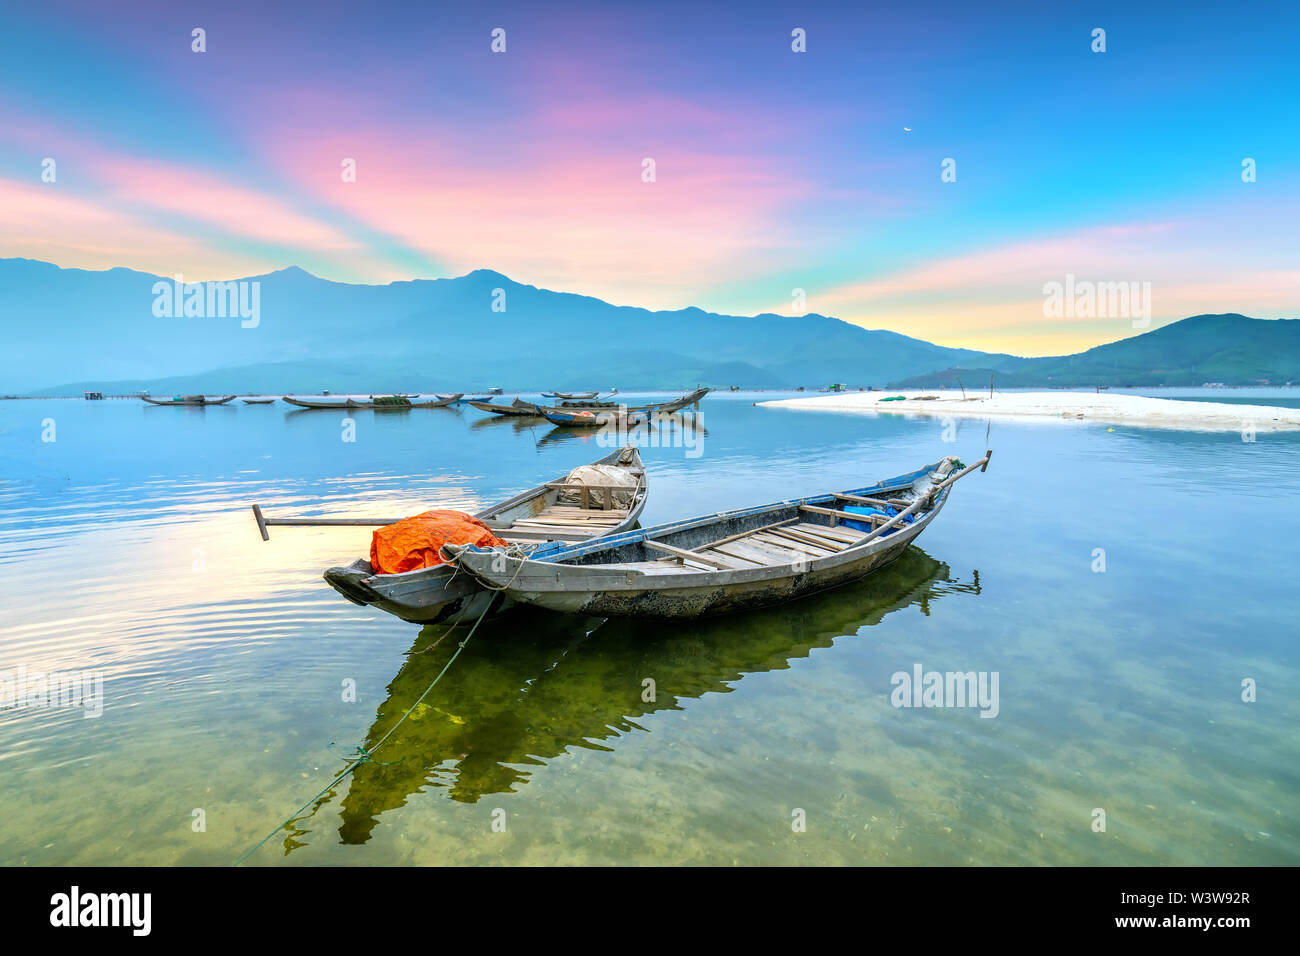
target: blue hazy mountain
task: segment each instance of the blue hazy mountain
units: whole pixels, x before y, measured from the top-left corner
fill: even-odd
[[[6,347],[0,359],[0,392],[75,392],[84,387],[259,391],[473,390],[496,384],[519,389],[561,387],[679,388],[700,382],[775,387],[840,381],[867,384],[954,365],[988,360],[984,353],[941,347],[889,331],[872,331],[822,315],[742,317],[709,313],[693,308],[664,312],[615,306],[593,297],[538,289],[485,269],[452,279],[406,281],[379,286],[335,283],[293,268],[248,278],[260,285],[260,322],[245,329],[238,318],[161,317],[154,314],[155,285],[171,279],[120,268],[101,272],[60,268],[37,260],[0,259],[0,316]],[[499,290],[503,290],[505,311],[493,311]]]
[[[933,385],[942,377],[960,375],[970,386],[995,371],[1004,385],[1249,383],[1300,378],[1300,322],[1256,320],[1237,315],[1200,316],[1072,356],[1029,359],[940,346],[889,331],[867,329],[827,316],[725,316],[693,308],[661,312],[612,305],[596,298],[526,286],[487,269],[456,278],[362,285],[331,282],[294,267],[243,280],[259,284],[258,324],[245,329],[239,317],[178,317],[156,314],[157,287],[170,294],[172,279],[130,270],[84,271],[26,259],[0,259],[0,393],[78,394],[83,388],[122,392],[146,388],[156,392],[474,391],[494,385],[521,390],[551,388],[688,388],[698,383],[770,388],[843,382],[858,386],[918,381]]]

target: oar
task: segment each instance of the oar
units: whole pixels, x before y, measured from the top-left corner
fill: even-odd
[[[384,526],[396,523],[404,519],[396,518],[347,518],[335,519],[313,518],[285,518],[277,519],[265,518],[259,504],[253,504],[252,510],[263,540],[269,542],[269,534],[267,530],[268,526]]]

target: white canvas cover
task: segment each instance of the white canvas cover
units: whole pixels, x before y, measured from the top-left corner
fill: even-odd
[[[589,486],[589,508],[605,508],[606,497],[601,485],[617,486],[613,491],[613,507],[626,510],[631,507],[639,479],[630,469],[614,465],[585,465],[571,471],[565,479],[566,483],[574,486],[573,491],[568,488],[561,489],[558,499],[561,504],[580,504],[581,495],[577,488],[584,485]]]

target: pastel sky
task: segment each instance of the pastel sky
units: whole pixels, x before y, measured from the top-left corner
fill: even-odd
[[[1197,313],[1232,311],[1263,317],[1300,317],[1300,4],[1156,4],[1052,2],[986,4],[630,3],[188,3],[118,0],[112,3],[7,4],[0,23],[0,253],[95,270],[123,266],[198,280],[258,274],[292,265],[340,282],[384,282],[494,268],[519,281],[642,307],[797,313],[792,290],[804,289],[805,309],[954,346],[1036,355],[1065,353],[1133,334],[1130,318],[1045,318],[1043,284],[1064,279],[1150,282],[1153,326]],[[506,52],[492,52],[492,29],[505,29]],[[206,30],[206,53],[192,51],[194,28]],[[791,50],[794,29],[806,30],[806,53]],[[44,159],[55,159],[56,181],[41,181]],[[1256,182],[1242,182],[1244,159],[1255,160]],[[955,182],[941,180],[943,160],[955,160]],[[1093,52],[1095,28],[1105,29],[1106,52]],[[356,160],[355,183],[341,176],[344,159]],[[643,182],[644,159],[655,161],[655,181]]]

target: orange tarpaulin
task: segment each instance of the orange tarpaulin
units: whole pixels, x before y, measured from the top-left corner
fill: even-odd
[[[485,524],[468,514],[450,510],[435,510],[420,514],[381,528],[373,532],[371,551],[371,563],[374,574],[388,574],[409,571],[445,563],[438,551],[444,543],[461,544],[473,544],[482,547],[506,546],[507,542],[497,538]]]

